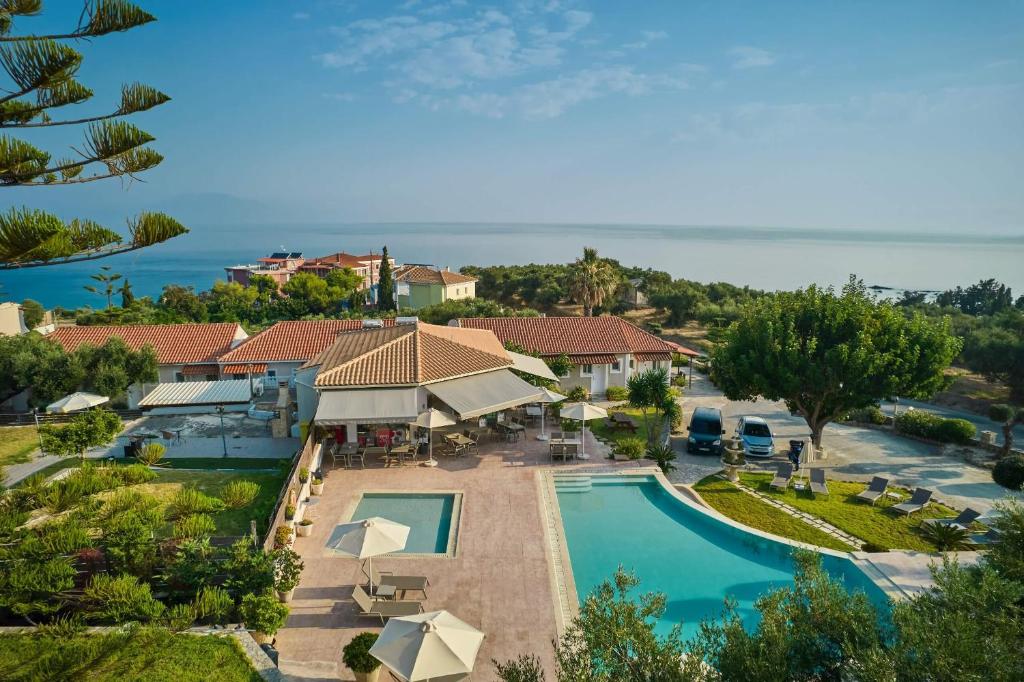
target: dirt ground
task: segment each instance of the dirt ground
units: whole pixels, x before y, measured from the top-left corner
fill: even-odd
[[[989,408],[992,404],[1008,402],[1009,394],[1007,387],[999,383],[991,382],[979,375],[962,368],[953,368],[947,369],[948,374],[956,377],[954,383],[945,391],[938,393],[929,401],[934,404],[987,416]]]

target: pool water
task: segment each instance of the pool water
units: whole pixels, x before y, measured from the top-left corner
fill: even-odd
[[[746,532],[693,509],[676,499],[654,478],[593,477],[588,484],[577,479],[556,480],[555,486],[579,600],[612,576],[620,564],[637,575],[641,582],[637,592],[663,592],[667,598],[667,610],[655,627],[662,635],[681,622],[685,639],[696,635],[701,619],[720,617],[727,594],[737,601],[737,612],[748,630],[755,628],[760,618],[753,605],[760,594],[793,583],[792,547]],[[884,592],[847,558],[822,554],[823,566],[831,575],[844,581],[848,590],[864,590],[877,607],[888,603]]]
[[[380,517],[411,527],[405,549],[398,553],[447,553],[456,495],[451,493],[364,493],[352,516],[352,521],[375,517]]]

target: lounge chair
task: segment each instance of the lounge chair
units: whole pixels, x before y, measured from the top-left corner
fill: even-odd
[[[408,591],[417,591],[422,593],[425,600],[427,597],[426,588],[429,584],[428,578],[424,576],[411,576],[395,575],[390,572],[380,572],[375,567],[371,569],[372,580],[374,585],[383,586],[392,586],[397,591],[407,592]]]
[[[813,494],[818,494],[829,495],[824,469],[816,467],[810,469],[810,489]]]
[[[980,513],[970,508],[966,508],[955,518],[927,519],[922,521],[922,526],[927,525],[944,525],[960,527],[965,530],[969,529],[973,522],[981,516]]]
[[[422,612],[422,604],[418,601],[394,601],[374,599],[369,596],[362,587],[357,585],[354,589],[352,596],[360,610],[359,615],[380,618],[382,625],[387,618],[415,615]]]
[[[970,535],[970,542],[975,545],[990,545],[996,543],[1001,539],[1000,534],[996,529],[991,528],[983,533],[974,533]]]
[[[778,466],[777,472],[774,478],[770,483],[770,487],[784,490],[788,488],[789,484],[792,479],[794,471],[793,465],[789,463],[780,463]]]
[[[869,485],[866,489],[855,496],[855,499],[867,501],[874,505],[877,500],[885,494],[888,484],[888,479],[876,476],[872,478]]]
[[[908,502],[903,503],[892,506],[891,509],[899,513],[906,514],[908,517],[911,513],[922,510],[929,502],[933,494],[932,491],[922,488],[917,488]]]

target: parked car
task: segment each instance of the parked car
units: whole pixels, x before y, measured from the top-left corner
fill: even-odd
[[[763,418],[754,416],[742,416],[738,421],[736,429],[736,437],[742,444],[743,449],[746,455],[752,457],[772,457],[775,452],[774,438],[769,426]]]
[[[725,432],[720,409],[705,407],[698,407],[694,411],[687,429],[689,433],[687,441],[687,453],[701,452],[716,455],[720,455],[722,451],[722,436]]]

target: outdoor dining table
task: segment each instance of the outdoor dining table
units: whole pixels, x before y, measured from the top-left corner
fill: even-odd
[[[332,462],[336,467],[337,461],[340,457],[348,468],[352,466],[352,456],[358,454],[358,444],[345,442],[341,444],[336,444],[331,448]]]
[[[470,445],[474,442],[471,439],[460,433],[450,433],[445,436],[445,439],[453,445],[455,450],[454,454],[458,455]]]
[[[363,451],[364,457],[375,457],[385,462],[386,467],[389,463],[389,455],[387,447],[377,446],[368,446]]]
[[[404,465],[406,457],[410,457],[414,456],[413,448],[409,445],[399,445],[391,447],[389,460],[397,459],[400,465]]]

